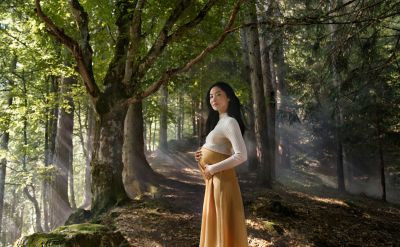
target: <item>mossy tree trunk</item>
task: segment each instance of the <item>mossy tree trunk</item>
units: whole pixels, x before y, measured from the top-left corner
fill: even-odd
[[[91,164],[92,184],[91,188],[92,194],[92,210],[95,212],[101,212],[113,205],[127,199],[127,196],[124,189],[121,176],[123,168],[122,153],[124,130],[124,122],[128,106],[123,107],[116,107],[107,113],[100,115],[100,120],[96,132],[98,136],[95,137],[95,147],[93,157]]]

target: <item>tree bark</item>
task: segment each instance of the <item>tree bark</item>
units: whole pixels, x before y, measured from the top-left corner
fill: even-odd
[[[261,11],[260,17],[261,25],[260,23],[259,34],[260,50],[261,62],[262,76],[264,88],[264,94],[266,101],[267,128],[267,137],[268,141],[267,156],[268,163],[270,164],[271,170],[271,176],[273,180],[275,177],[275,152],[276,148],[275,141],[275,131],[276,113],[275,86],[272,82],[270,54],[271,40],[271,29],[265,24],[271,12],[267,8],[264,3],[264,5],[259,7]]]
[[[250,109],[246,113],[246,118],[249,126],[252,126],[245,133],[247,151],[248,153],[248,158],[247,162],[249,171],[257,171],[257,155],[256,144],[255,131],[253,127],[254,125],[254,111],[252,110],[253,102],[253,97],[250,91],[248,101],[249,103],[247,108]],[[241,74],[242,79],[247,83],[251,89],[250,68],[249,62],[248,43],[248,36],[246,28],[241,28],[240,33],[242,48],[242,60],[243,66]]]
[[[252,94],[254,99],[253,106],[255,117],[255,122],[254,126],[256,138],[256,143],[258,156],[258,160],[260,167],[260,171],[258,174],[258,181],[267,187],[272,187],[272,168],[268,158],[268,149],[267,151],[268,141],[267,136],[268,134],[266,122],[266,108],[263,84],[260,49],[259,38],[257,27],[257,25],[252,25],[246,30],[248,33],[248,44],[250,74]],[[246,23],[257,23],[256,8],[255,3],[249,2],[246,11]]]
[[[164,151],[168,151],[167,134],[168,126],[167,122],[168,114],[168,91],[167,84],[163,84],[161,87],[160,94],[160,116],[159,143],[159,149]]]
[[[152,169],[148,163],[144,154],[144,144],[145,146],[143,135],[143,122],[142,103],[135,103],[130,106],[125,121],[125,131],[124,129],[125,136],[123,148],[123,160],[124,166],[122,174],[125,191],[132,200],[139,195],[143,194],[145,192],[155,192],[157,185],[157,174]]]
[[[92,159],[93,149],[94,136],[95,126],[95,116],[93,108],[90,102],[88,102],[87,107],[87,120],[88,124],[87,129],[85,152],[85,159],[86,163],[85,168],[85,184],[84,197],[84,201],[80,208],[89,209],[91,208],[92,195],[91,190],[91,170],[90,163]]]
[[[128,198],[124,188],[122,178],[123,163],[122,158],[122,152],[124,133],[124,122],[127,111],[127,106],[123,106],[114,108],[109,112],[99,115],[99,125],[96,129],[95,145],[93,157],[91,164],[91,168],[92,182],[91,186],[92,196],[92,213],[97,214],[103,212],[110,207],[123,202]]]

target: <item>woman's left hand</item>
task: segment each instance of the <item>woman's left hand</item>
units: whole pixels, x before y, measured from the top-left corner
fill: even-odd
[[[209,165],[207,164],[205,164],[204,175],[206,178],[207,179],[211,179],[213,175],[211,173],[209,169]]]

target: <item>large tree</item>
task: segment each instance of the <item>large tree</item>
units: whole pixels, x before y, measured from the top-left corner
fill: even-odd
[[[97,213],[127,198],[121,174],[124,166],[122,155],[124,136],[124,122],[129,106],[135,103],[140,103],[145,98],[158,90],[160,86],[174,76],[187,70],[223,41],[230,31],[239,8],[241,1],[236,3],[224,29],[215,41],[209,45],[197,55],[187,56],[184,62],[162,66],[158,74],[154,67],[167,49],[183,38],[206,18],[208,12],[219,2],[215,0],[208,0],[203,5],[187,0],[175,1],[171,3],[161,3],[151,1],[137,0],[133,1],[123,0],[115,1],[114,12],[116,16],[117,35],[112,59],[101,84],[95,78],[93,70],[93,52],[90,41],[89,16],[80,2],[76,0],[69,0],[71,11],[77,25],[76,38],[66,32],[43,12],[40,0],[35,0],[36,13],[45,24],[49,33],[68,48],[75,59],[78,71],[99,117],[99,122],[96,132],[95,147],[92,162],[92,189],[93,195],[92,212]],[[162,14],[168,15],[160,19],[162,25],[150,22],[153,17]],[[167,8],[167,11],[154,12],[156,8]],[[125,166],[135,166],[138,164],[125,164]],[[142,167],[147,163],[140,163]],[[139,145],[144,143],[138,140]]]

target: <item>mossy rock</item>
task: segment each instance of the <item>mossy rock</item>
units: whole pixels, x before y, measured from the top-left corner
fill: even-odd
[[[44,246],[49,247],[94,247],[130,246],[128,244],[120,232],[114,232],[105,226],[104,225],[84,223],[85,224],[79,224],[64,226],[62,226],[49,233],[36,233],[25,237],[21,237],[14,245],[14,247],[40,247]]]

